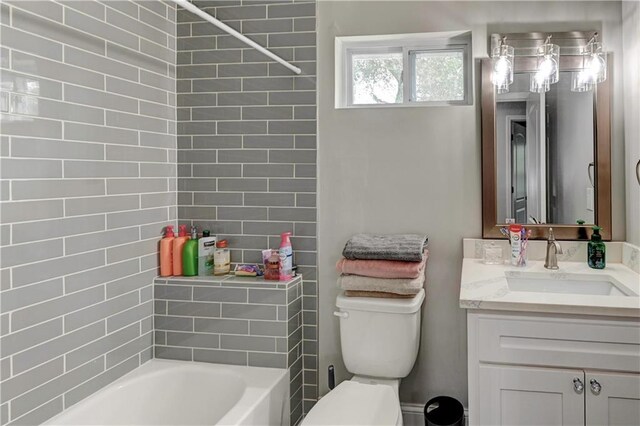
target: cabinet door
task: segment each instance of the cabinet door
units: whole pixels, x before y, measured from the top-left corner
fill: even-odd
[[[640,425],[640,375],[624,373],[603,373],[587,371],[585,384],[586,402],[586,418],[588,426],[598,426],[602,425],[617,426],[632,426]]]
[[[580,370],[554,369],[481,364],[479,370],[479,381],[477,391],[479,395],[478,420],[480,425],[502,425],[506,426],[533,425],[539,426],[550,425],[584,425],[584,390],[574,390],[574,378],[584,384],[584,372]]]

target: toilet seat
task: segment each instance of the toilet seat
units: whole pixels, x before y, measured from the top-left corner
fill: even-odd
[[[381,425],[394,426],[400,424],[398,420],[401,415],[398,396],[391,386],[380,384],[365,384],[352,381],[344,381],[322,398],[318,402],[305,417],[302,422],[302,426],[353,425]]]

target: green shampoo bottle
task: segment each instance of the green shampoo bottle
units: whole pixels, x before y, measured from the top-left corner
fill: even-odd
[[[183,265],[183,276],[196,276],[198,273],[198,236],[196,227],[192,226],[191,229],[191,239],[185,242],[183,249],[182,255]]]
[[[593,226],[593,233],[591,239],[588,243],[588,251],[587,260],[589,268],[598,269],[604,269],[606,265],[606,258],[605,260],[606,248],[605,243],[603,242],[600,234],[601,228],[597,226]]]

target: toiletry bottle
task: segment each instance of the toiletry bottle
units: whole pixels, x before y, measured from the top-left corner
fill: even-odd
[[[164,277],[173,275],[173,254],[173,248],[174,234],[172,225],[168,225],[165,230],[164,237],[160,242],[160,276]]]
[[[209,276],[214,275],[214,255],[216,247],[216,242],[217,238],[214,236],[210,236],[210,230],[203,230],[202,237],[198,241],[198,275],[203,276]]]
[[[198,236],[196,227],[192,225],[191,230],[191,237],[184,245],[182,255],[182,267],[184,276],[196,276],[198,272]]]
[[[190,238],[188,234],[186,225],[179,225],[179,235],[173,241],[173,275],[178,276],[183,275],[182,261],[183,263],[182,254],[184,245]]]
[[[588,237],[586,227],[584,227],[585,221],[581,219],[577,220],[577,222],[579,226],[578,231],[578,239],[581,240],[588,240]]]
[[[292,278],[293,272],[293,263],[292,246],[290,240],[291,232],[286,232],[281,234],[281,243],[279,248],[280,266],[280,280],[288,280]]]
[[[280,279],[280,270],[281,266],[280,257],[276,250],[272,250],[272,253],[266,265],[264,275],[264,280],[274,280],[276,281]]]
[[[522,245],[521,234],[522,226],[518,224],[511,224],[509,227],[509,233],[511,249],[511,254],[510,258],[512,266],[518,266]]]
[[[600,233],[601,228],[597,226],[592,227],[593,233],[591,239],[588,243],[588,257],[587,259],[589,267],[595,269],[604,269],[606,265],[605,258],[606,247],[604,242],[602,240]]]
[[[229,274],[231,265],[230,258],[230,251],[228,247],[228,241],[223,239],[216,243],[216,250],[214,256],[214,275],[222,275]]]

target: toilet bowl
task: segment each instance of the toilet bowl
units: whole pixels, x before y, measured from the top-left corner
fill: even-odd
[[[305,417],[301,424],[305,426],[336,425],[376,425],[399,426],[403,425],[398,392],[400,379],[406,377],[412,369],[418,352],[420,337],[420,311],[425,295],[422,288],[415,297],[408,299],[395,299],[348,297],[341,293],[335,302],[339,310],[333,313],[340,318],[340,331],[343,360],[348,371],[354,374],[353,378],[341,383],[318,401]]]
[[[302,425],[309,426],[346,425],[360,425],[364,426],[373,425],[402,425],[402,418],[398,396],[391,386],[383,384],[364,384],[350,379],[341,383],[321,399],[317,403],[304,419]]]

